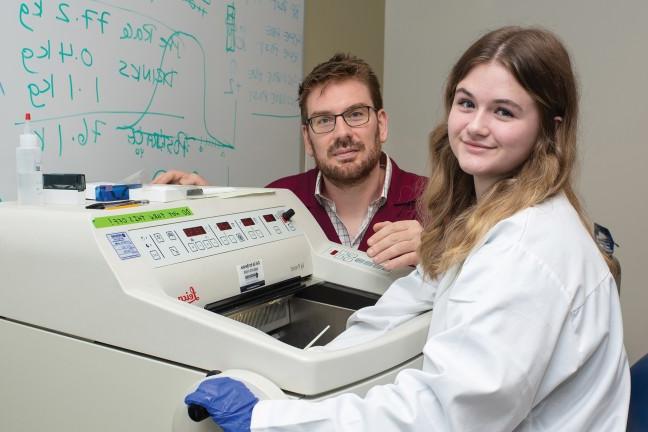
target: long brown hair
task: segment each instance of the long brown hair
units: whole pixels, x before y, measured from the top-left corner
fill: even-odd
[[[425,273],[431,277],[437,276],[453,265],[463,261],[489,229],[502,220],[525,208],[535,205],[560,192],[564,192],[587,227],[588,223],[572,187],[572,173],[576,159],[576,145],[578,106],[577,87],[568,52],[557,37],[546,30],[535,28],[505,27],[488,33],[475,42],[460,58],[450,73],[445,90],[446,121],[437,126],[430,136],[430,154],[431,176],[422,200],[427,217],[419,252]],[[454,100],[456,87],[476,65],[496,62],[506,68],[534,100],[540,114],[540,130],[538,139],[528,159],[514,172],[494,184],[477,203],[475,196],[473,178],[461,170],[449,144],[447,121]]]

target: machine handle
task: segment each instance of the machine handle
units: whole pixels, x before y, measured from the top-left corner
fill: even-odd
[[[280,400],[287,399],[286,394],[276,385],[268,379],[256,373],[246,370],[230,369],[222,372],[222,377],[230,377],[243,383],[259,400],[270,399]],[[187,408],[188,417],[195,422],[199,422],[209,417],[207,410],[200,406],[190,404]],[[207,374],[208,377],[215,375],[221,374],[221,371],[212,371]]]
[[[195,422],[199,422],[204,420],[208,418],[209,414],[207,410],[203,407],[199,405],[192,404],[188,406],[188,414],[189,418]]]
[[[195,422],[199,422],[204,420],[210,417],[209,413],[203,406],[192,404],[188,406],[187,410],[189,418]],[[219,370],[209,371],[205,376],[208,377],[220,374],[222,372]]]

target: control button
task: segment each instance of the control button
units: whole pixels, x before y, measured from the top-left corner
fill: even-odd
[[[191,242],[190,244],[189,242],[189,247],[191,250],[191,251],[195,252],[197,251],[197,247],[196,247],[195,243]]]
[[[330,255],[334,256],[338,254],[338,250],[334,249],[329,252],[330,254]]]
[[[210,240],[204,240],[203,242],[204,246],[208,249],[212,248],[212,244],[211,244]]]
[[[161,258],[160,254],[155,250],[151,250],[150,253],[153,259],[156,260],[160,260]]]
[[[195,243],[198,248],[198,249],[203,250],[205,249],[205,247],[201,241],[198,241]]]
[[[175,241],[177,238],[174,232],[172,231],[167,231],[166,233],[169,240]]]
[[[229,235],[228,237],[231,243],[237,243],[237,239],[233,235]]]
[[[217,240],[215,239],[210,239],[210,241],[211,243],[214,248],[219,247],[219,244]]]
[[[352,252],[347,250],[340,250],[338,254],[333,256],[345,262],[350,262],[355,261],[353,260],[357,258],[357,253]]]
[[[286,224],[289,230],[291,231],[295,231],[296,229],[292,223],[288,223]]]
[[[255,232],[258,236],[259,238],[263,238],[264,236],[263,232],[259,230],[255,230]]]
[[[178,250],[175,246],[172,246],[169,248],[171,252],[174,256],[178,256],[180,254]]]
[[[294,216],[295,212],[293,209],[289,209],[282,213],[282,219],[286,222],[287,222]]]
[[[281,227],[276,226],[272,227],[274,228],[274,230],[277,234],[281,234],[282,232],[280,228]]]
[[[240,233],[237,233],[236,236],[240,242],[244,242],[246,239],[244,235]]]
[[[154,236],[155,240],[157,240],[159,242],[164,242],[165,240],[163,236],[159,233],[155,233]]]
[[[248,234],[250,238],[255,239],[257,238],[257,234],[253,231],[252,230],[248,231]]]
[[[229,245],[229,241],[227,237],[228,236],[221,236],[220,239],[222,244],[225,245]]]

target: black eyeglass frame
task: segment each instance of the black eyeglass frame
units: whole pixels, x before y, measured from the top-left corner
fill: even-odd
[[[318,134],[324,134],[329,133],[334,131],[337,123],[337,117],[342,117],[345,123],[350,127],[354,128],[363,126],[369,123],[371,117],[370,113],[372,110],[377,113],[379,110],[372,106],[368,105],[361,105],[352,107],[339,114],[324,114],[313,116],[307,119],[305,124],[309,125],[313,133]],[[367,109],[367,119],[364,123],[352,125],[348,122],[344,115],[352,111],[356,110],[362,108]],[[329,131],[319,132],[315,131],[312,121],[321,117],[333,117],[332,127]]]

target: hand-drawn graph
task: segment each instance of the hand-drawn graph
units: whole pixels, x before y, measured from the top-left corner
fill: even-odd
[[[276,177],[297,171],[299,164],[299,110],[296,102],[297,86],[301,79],[303,8],[302,0],[248,0],[216,2],[212,0],[43,0],[13,1],[3,3],[2,25],[4,62],[0,69],[0,127],[5,143],[0,149],[0,198],[6,200],[15,198],[14,152],[24,112],[32,112],[32,124],[42,146],[44,172],[84,172],[89,180],[117,180],[142,169],[144,182],[165,169],[176,168],[199,172],[216,184],[260,185]],[[258,162],[266,162],[262,170]]]

